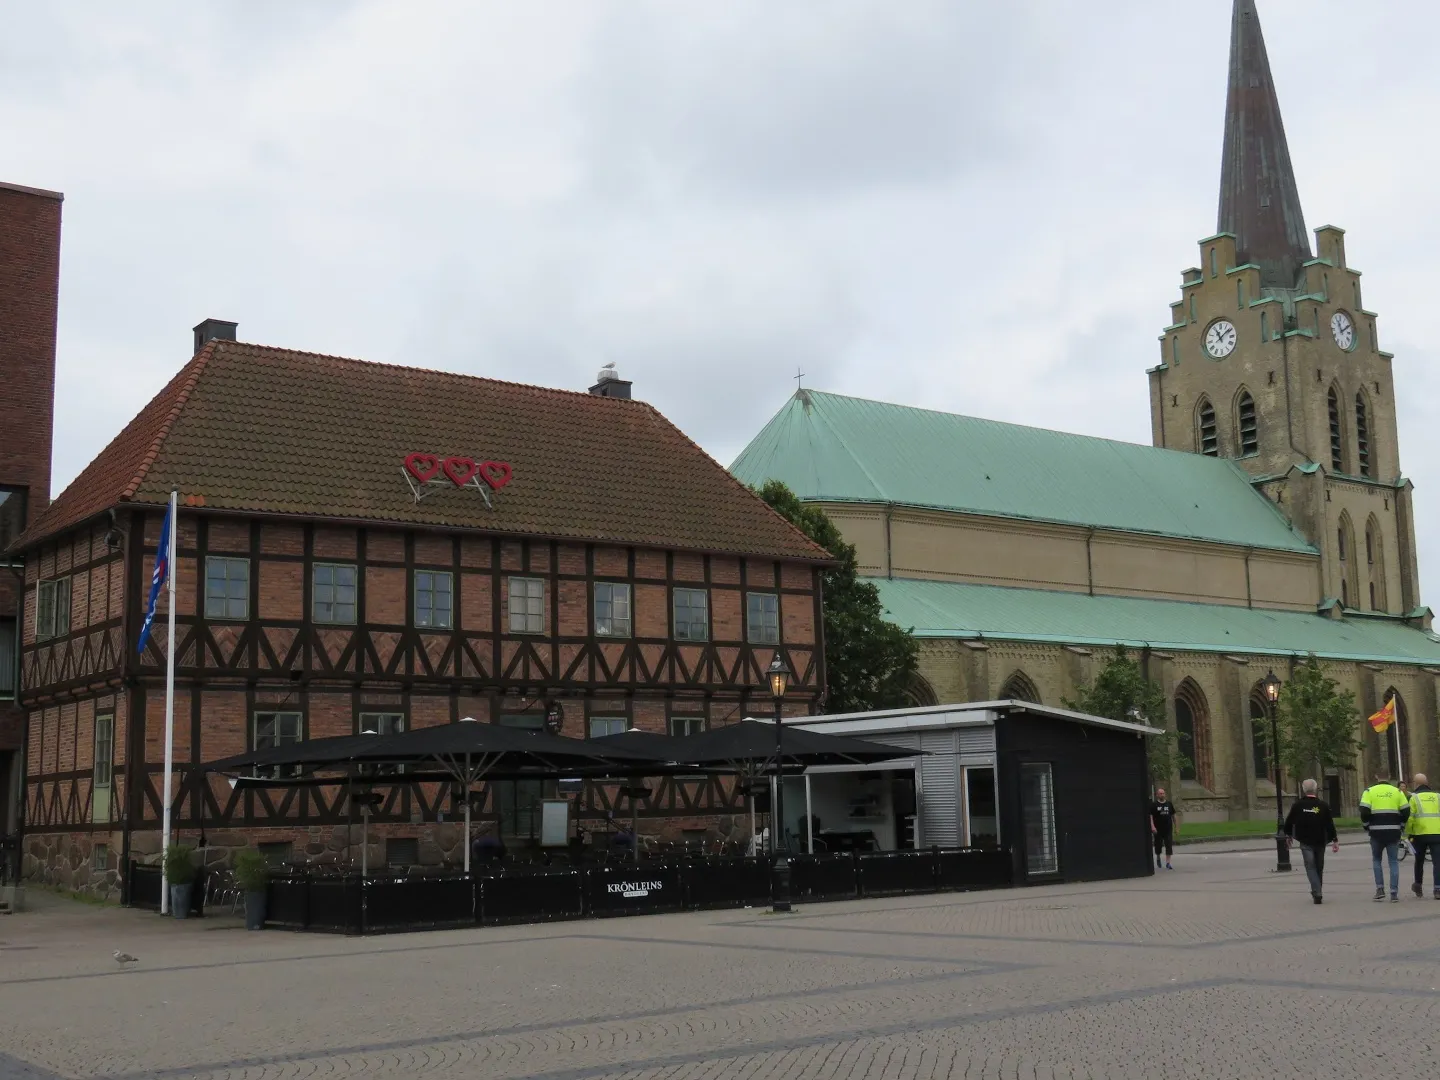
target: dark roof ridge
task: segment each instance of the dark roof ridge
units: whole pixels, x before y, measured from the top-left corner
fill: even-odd
[[[237,352],[248,349],[262,352],[377,368],[384,368],[406,373],[420,373],[469,382],[482,382],[542,394],[562,395],[579,399],[614,402],[629,407],[645,407],[662,416],[651,404],[643,400],[593,395],[589,391],[545,386],[456,371],[310,351],[250,342],[230,341],[216,341],[223,352]]]

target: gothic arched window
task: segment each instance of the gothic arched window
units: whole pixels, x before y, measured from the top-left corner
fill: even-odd
[[[932,686],[925,678],[917,673],[911,676],[902,693],[907,707],[931,707],[939,702]]]
[[[999,700],[1015,700],[1028,702],[1036,704],[1042,704],[1039,693],[1032,680],[1022,670],[1016,670],[1006,680],[999,693]]]
[[[1180,685],[1174,701],[1178,750],[1188,760],[1181,765],[1180,773],[1181,779],[1195,781],[1208,789],[1211,785],[1208,707],[1203,693],[1195,682],[1187,677]]]
[[[1208,399],[1202,398],[1197,408],[1197,450],[1202,454],[1214,457],[1219,457],[1218,434],[1215,411]]]
[[[1252,397],[1248,391],[1242,390],[1237,400],[1237,429],[1239,433],[1239,444],[1241,457],[1258,453],[1258,430],[1255,404]]]
[[[1370,606],[1372,610],[1381,611],[1389,610],[1386,583],[1383,536],[1379,522],[1375,516],[1371,515],[1365,527],[1366,571],[1369,578]]]
[[[1339,402],[1339,397],[1336,388],[1332,386],[1328,394],[1328,408],[1331,450],[1332,468],[1335,472],[1343,472],[1343,440]]]
[[[1342,511],[1337,528],[1337,543],[1338,567],[1340,578],[1342,606],[1349,607],[1360,602],[1360,575],[1356,550],[1354,529],[1348,513]]]
[[[1370,445],[1368,422],[1368,410],[1363,392],[1356,394],[1355,407],[1357,446],[1357,456],[1360,475],[1368,477],[1372,475]]]

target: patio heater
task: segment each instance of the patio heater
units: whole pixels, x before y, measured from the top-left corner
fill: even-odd
[[[784,810],[782,737],[783,730],[782,717],[783,700],[787,691],[790,671],[778,649],[767,670],[774,706],[775,734],[775,793],[771,817],[771,843],[774,860],[772,866],[772,911],[788,913],[791,909],[791,870],[787,852],[782,846],[785,819]]]
[[[1276,804],[1276,835],[1277,859],[1276,872],[1287,872],[1292,869],[1287,842],[1284,832],[1284,820],[1281,769],[1279,751],[1277,708],[1282,682],[1271,669],[1261,684],[1271,727],[1271,754],[1273,767]]]

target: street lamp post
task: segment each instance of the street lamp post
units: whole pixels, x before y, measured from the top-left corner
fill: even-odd
[[[771,816],[772,876],[772,911],[787,912],[791,910],[791,872],[787,853],[782,846],[783,831],[785,822],[782,760],[782,705],[788,686],[790,672],[778,649],[767,671],[774,705],[775,727],[775,793]]]
[[[1277,859],[1276,872],[1289,872],[1292,868],[1284,830],[1284,818],[1278,733],[1277,707],[1282,681],[1270,670],[1263,681],[1262,685],[1271,727],[1271,751],[1273,767],[1276,803],[1276,841]]]

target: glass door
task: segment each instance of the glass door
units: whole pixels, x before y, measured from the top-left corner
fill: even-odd
[[[1034,876],[1058,873],[1059,869],[1052,773],[1050,763],[1027,763],[1020,766],[1022,824],[1024,831],[1027,874]]]
[[[999,833],[995,775],[994,767],[968,767],[964,769],[964,793],[965,799],[963,841],[966,847],[985,848],[995,848],[999,846]]]
[[[501,834],[515,839],[539,841],[542,801],[545,796],[544,781],[528,780],[495,781],[495,809],[499,815]],[[540,715],[501,715],[501,726],[537,731],[543,730],[544,717]]]

